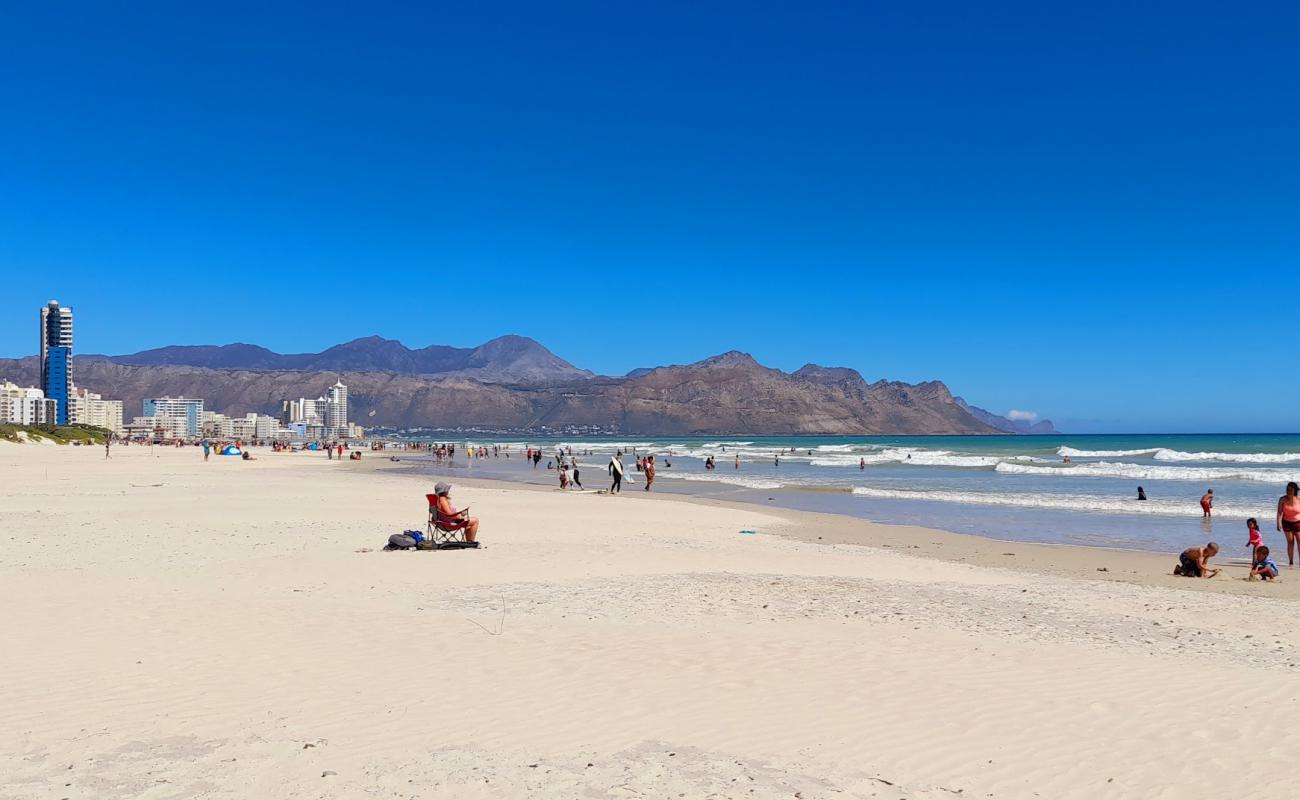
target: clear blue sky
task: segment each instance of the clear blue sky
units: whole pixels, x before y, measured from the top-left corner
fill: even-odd
[[[941,379],[972,401],[996,411],[1031,409],[1072,430],[1300,430],[1300,373],[1292,355],[1300,334],[1300,107],[1296,83],[1300,17],[1295,5],[979,3],[383,4],[82,4],[4,2],[0,41],[0,356],[34,352],[37,307],[52,297],[76,308],[79,351],[118,353],[177,343],[255,342],[281,351],[304,351],[375,333],[408,343],[470,345],[509,331],[534,337],[578,365],[609,374],[742,348],[767,364],[791,370],[808,361],[856,367],[870,379]]]

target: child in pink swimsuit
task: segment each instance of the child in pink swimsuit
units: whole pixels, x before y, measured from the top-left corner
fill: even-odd
[[[1250,517],[1247,521],[1249,540],[1247,545],[1252,555],[1256,552],[1256,549],[1264,544],[1257,520]]]

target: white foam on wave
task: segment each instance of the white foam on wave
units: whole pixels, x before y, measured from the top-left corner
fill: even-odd
[[[866,465],[893,464],[922,467],[993,468],[1007,460],[1049,463],[1042,459],[1026,456],[982,455],[956,453],[952,451],[906,448],[890,448],[878,452],[859,455],[853,454],[841,456],[831,455],[812,458],[811,466],[859,467],[864,461]]]
[[[1282,464],[1300,462],[1300,453],[1239,453],[1217,452],[1190,452],[1162,449],[1155,452],[1154,459],[1162,461],[1178,462],[1195,461],[1217,461],[1239,463]]]
[[[690,481],[722,483],[755,489],[779,489],[784,485],[778,482],[718,471],[710,473],[693,473],[689,472],[671,473],[660,471],[655,476],[673,479],[681,479]]]
[[[1162,448],[1151,448],[1128,450],[1084,450],[1061,446],[1056,452],[1063,457],[1086,458],[1115,458],[1147,456],[1159,461],[1180,462],[1208,462],[1218,461],[1236,463],[1282,464],[1289,463],[1300,463],[1300,453],[1244,453],[1222,452],[1191,452]]]
[[[1100,458],[1126,457],[1141,456],[1151,456],[1158,452],[1161,448],[1151,448],[1127,450],[1084,450],[1063,446],[1057,449],[1058,455],[1065,457]]]
[[[1223,467],[1177,467],[1101,461],[1058,466],[1045,466],[1004,462],[996,466],[996,471],[1011,474],[1068,477],[1107,477],[1150,480],[1196,481],[1237,480],[1280,484],[1295,479],[1296,471],[1273,469],[1247,469]]]
[[[857,487],[852,490],[853,495],[872,498],[954,503],[959,504],[1094,512],[1098,513],[1176,516],[1197,516],[1201,513],[1193,498],[1179,501],[1156,499],[1141,502],[1135,499],[1090,495],[1058,494],[1023,494],[937,490],[932,491],[882,489],[868,487]],[[1215,511],[1218,516],[1246,517],[1256,512],[1216,506]]]

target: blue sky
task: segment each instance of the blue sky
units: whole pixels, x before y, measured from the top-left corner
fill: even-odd
[[[609,374],[742,348],[769,365],[792,370],[808,361],[859,368],[868,378],[937,379],[991,410],[1031,409],[1074,431],[1300,431],[1300,372],[1288,365],[1300,326],[1300,113],[1294,77],[1300,14],[1293,6],[1180,4],[763,3],[590,3],[567,4],[224,5],[5,3],[0,38],[0,356],[31,354],[37,307],[52,297],[76,308],[79,351],[121,353],[174,343],[254,342],[282,351],[308,351],[376,332],[409,344],[474,344],[503,333],[529,334],[575,364]]]

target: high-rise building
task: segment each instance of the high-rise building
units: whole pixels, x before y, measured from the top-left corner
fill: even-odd
[[[348,398],[347,387],[336,379],[336,383],[327,390],[327,401],[325,425],[330,430],[330,435],[344,438],[348,437]]]
[[[325,424],[328,402],[324,396],[316,399],[301,398],[297,400],[282,400],[282,413],[281,420],[283,424],[302,423],[310,425],[321,425]]]
[[[201,435],[204,410],[204,400],[195,398],[175,397],[163,397],[143,399],[143,417],[170,417],[183,418],[186,422],[185,426],[186,436],[195,438]]]
[[[51,300],[40,312],[40,345],[39,352],[41,375],[41,388],[46,398],[54,400],[57,404],[56,420],[58,424],[69,424],[69,403],[73,390],[73,318],[72,309],[59,306],[57,300]]]

